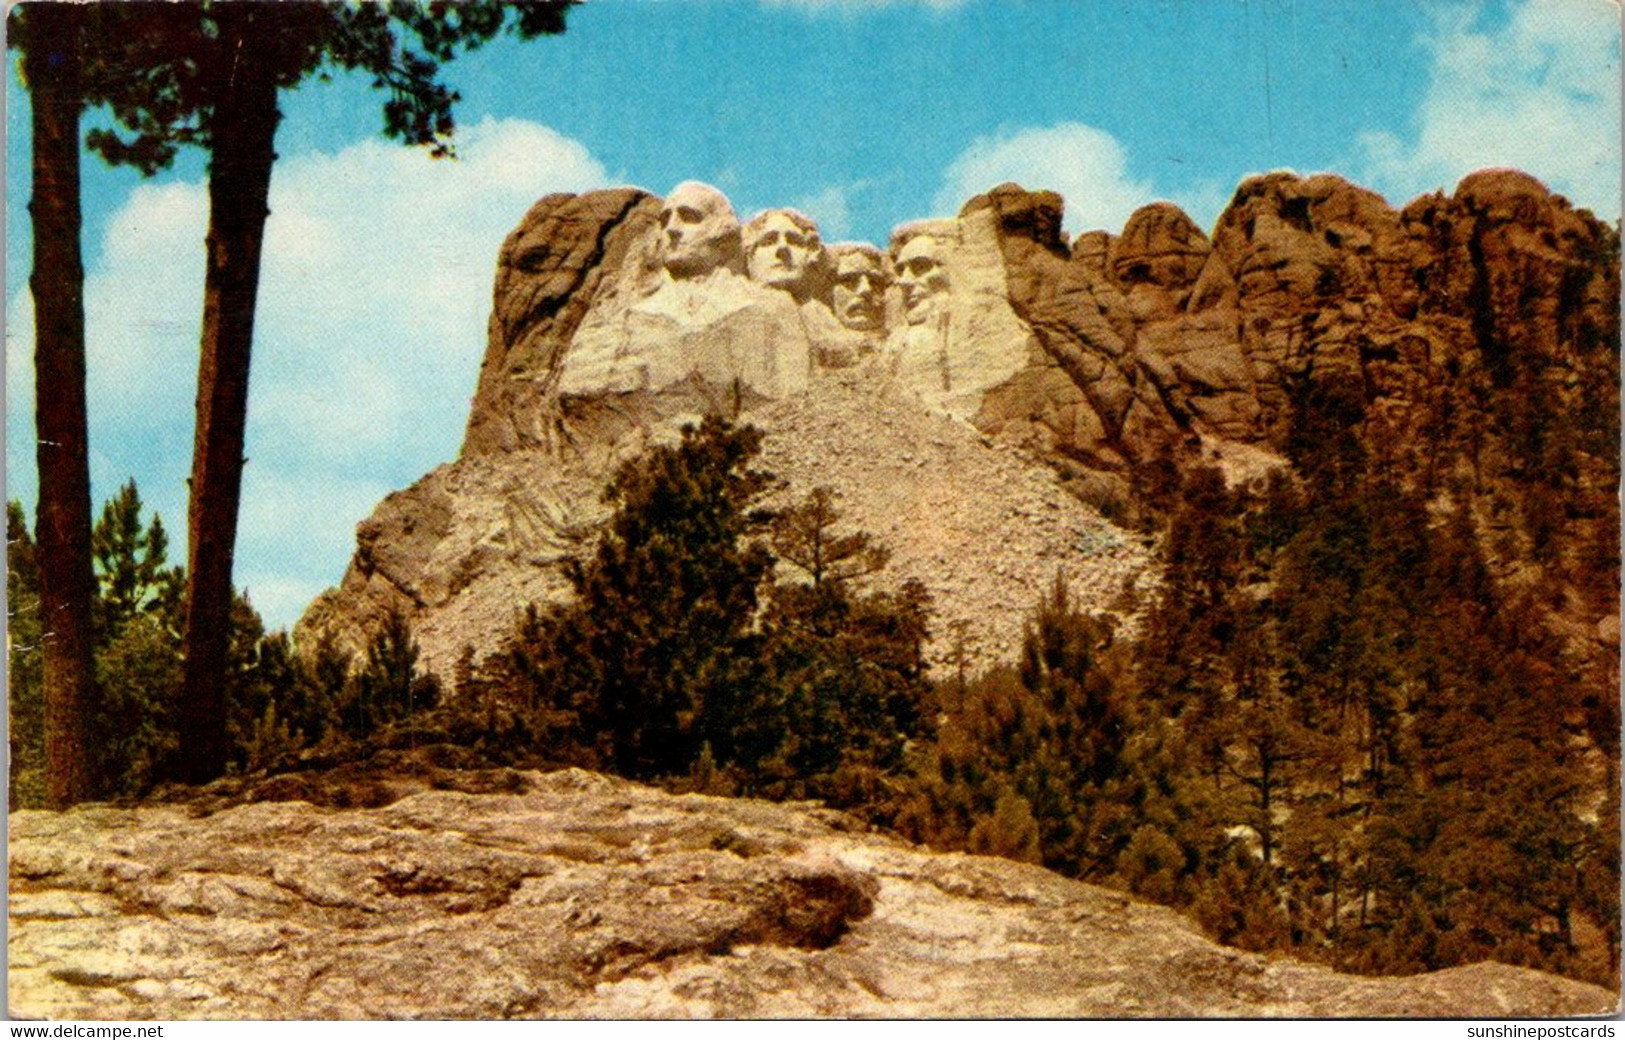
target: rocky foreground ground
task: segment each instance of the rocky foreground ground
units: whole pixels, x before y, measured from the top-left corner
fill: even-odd
[[[10,1014],[25,1018],[960,1017],[1578,1016],[1614,1013],[1618,996],[1599,988],[1528,970],[1485,963],[1412,978],[1362,978],[1215,946],[1177,913],[1008,860],[935,852],[866,830],[848,817],[816,806],[671,794],[583,771],[449,770],[422,753],[390,767],[287,776],[215,789],[173,804],[15,812],[10,819]]]

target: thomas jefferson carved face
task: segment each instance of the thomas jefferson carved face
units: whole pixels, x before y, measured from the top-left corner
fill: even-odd
[[[885,321],[885,293],[891,282],[884,256],[878,249],[862,244],[835,247],[830,250],[834,269],[834,283],[832,291],[832,309],[843,327],[862,332],[882,331]]]
[[[683,182],[669,194],[661,212],[663,264],[673,278],[682,279],[700,277],[729,264],[737,258],[740,246],[740,225],[726,197],[715,188],[696,182]]]
[[[949,287],[949,277],[944,262],[942,243],[934,235],[918,234],[906,241],[896,253],[894,263],[897,273],[897,281],[903,292],[905,319],[909,325],[923,324],[940,312]]]
[[[779,209],[766,211],[752,219],[745,227],[743,233],[748,273],[754,281],[792,293],[799,301],[811,297],[824,259],[824,250],[816,227],[811,220],[791,210]]]

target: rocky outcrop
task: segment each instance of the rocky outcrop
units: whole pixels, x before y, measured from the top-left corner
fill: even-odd
[[[1060,233],[1061,198],[1053,193],[1028,194],[1012,184],[969,201],[962,211],[969,217],[991,212],[996,218],[1009,279],[1012,307],[1035,332],[1044,356],[1004,385],[989,393],[977,421],[983,428],[1042,450],[1076,456],[1095,469],[1119,472],[1137,458],[1149,458],[1170,447],[1179,434],[1145,371],[1132,354],[1134,323],[1126,296],[1087,262],[1069,263]]]
[[[1010,447],[987,442],[968,424],[920,409],[915,399],[857,369],[818,372],[808,392],[757,404],[748,418],[766,433],[760,466],[785,482],[774,501],[785,505],[820,485],[833,490],[844,528],[869,531],[892,550],[892,561],[878,579],[888,588],[916,579],[931,593],[942,636],[933,646],[933,660],[977,667],[1010,659],[1020,644],[1024,614],[1063,571],[1077,601],[1105,609],[1155,578],[1147,546],[1080,505],[1051,471]],[[600,495],[609,466],[634,456],[647,441],[632,435],[584,454],[556,453],[534,448],[470,457],[437,469],[411,488],[388,498],[358,530],[358,550],[340,588],[323,595],[306,614],[304,629],[337,634],[355,650],[391,608],[411,616],[426,665],[445,679],[451,677],[466,646],[483,656],[507,636],[524,605],[568,596],[564,563],[587,550],[606,512]],[[577,408],[564,413],[601,426],[628,420],[624,411],[597,418]],[[653,402],[644,402],[646,421],[655,432],[671,427]]]
[[[178,804],[17,812],[10,817],[9,1011],[13,1017],[91,1019],[870,1017],[1528,1017],[1614,1013],[1618,995],[1559,977],[1489,963],[1407,978],[1362,978],[1215,946],[1175,913],[1011,861],[931,851],[866,831],[848,817],[811,806],[672,794],[577,770],[549,773],[454,768],[458,753],[444,748],[336,772],[222,782]]]
[[[1489,169],[1464,178],[1453,195],[1430,194],[1396,212],[1375,195],[1335,177],[1276,174],[1244,181],[1213,234],[1214,250],[1236,275],[1242,347],[1253,367],[1269,440],[1280,444],[1289,426],[1291,389],[1340,383],[1353,389],[1355,432],[1367,456],[1396,482],[1435,498],[1468,504],[1486,553],[1503,579],[1544,593],[1558,610],[1557,625],[1587,631],[1618,610],[1617,592],[1582,576],[1581,556],[1614,557],[1618,482],[1619,242],[1617,233],[1521,172]]]
[[[1228,440],[1255,441],[1261,437],[1259,389],[1237,333],[1242,325],[1236,284],[1226,263],[1214,253],[1205,234],[1177,207],[1158,202],[1136,211],[1112,246],[1108,259],[1110,275],[1122,287],[1136,325],[1135,354],[1151,377],[1171,415],[1183,426]]]
[[[1005,184],[967,202],[958,217],[899,227],[886,257],[871,249],[848,291],[810,220],[791,211],[768,211],[742,226],[720,192],[682,184],[665,201],[633,189],[543,198],[502,246],[488,344],[461,457],[386,500],[358,530],[358,550],[341,584],[311,605],[303,634],[330,633],[357,650],[387,610],[408,613],[431,665],[445,677],[465,648],[488,653],[527,603],[567,595],[562,564],[588,546],[604,513],[600,488],[614,467],[708,411],[759,424],[793,495],[833,482],[856,521],[892,545],[895,575],[922,576],[937,594],[938,632],[972,632],[979,655],[1005,655],[1044,572],[1063,569],[1079,584],[1085,609],[1106,609],[1144,567],[1144,556],[1094,508],[1120,509],[1147,465],[1217,463],[1237,482],[1281,468],[1299,400],[1334,383],[1353,388],[1355,436],[1393,481],[1439,499],[1467,500],[1500,574],[1533,587],[1578,584],[1574,572],[1607,541],[1618,475],[1618,234],[1521,173],[1489,170],[1399,210],[1338,176],[1274,173],[1244,180],[1210,235],[1165,201],[1139,209],[1118,234],[1063,235],[1061,197]],[[1591,633],[1618,605],[1598,591],[1567,597],[1570,628]],[[985,517],[953,531],[938,530],[948,492]],[[1550,416],[1570,416],[1565,434],[1546,436]]]
[[[556,429],[556,381],[560,360],[608,274],[627,267],[632,244],[653,227],[660,201],[640,190],[623,189],[583,195],[552,194],[537,202],[503,244],[498,255],[488,341],[463,447],[464,456],[555,444]]]
[[[340,586],[316,599],[300,624],[303,646],[325,635],[356,653],[391,611],[408,615],[428,667],[450,681],[460,660],[497,651],[525,606],[568,596],[564,564],[587,549],[605,513],[601,490],[616,467],[708,412],[740,417],[765,431],[765,463],[784,480],[787,501],[826,485],[851,524],[876,534],[894,553],[883,582],[923,581],[940,622],[932,656],[977,666],[1008,658],[1020,643],[1022,613],[1064,571],[1082,603],[1103,609],[1148,577],[1146,549],[1064,491],[1060,479],[1041,459],[1009,450],[1003,422],[983,421],[988,401],[1022,373],[1048,365],[1031,331],[1012,308],[998,233],[990,213],[911,228],[893,251],[909,250],[878,328],[843,324],[831,306],[832,269],[814,232],[805,234],[792,279],[766,260],[754,266],[769,282],[745,277],[739,224],[719,193],[685,184],[664,203],[633,190],[544,198],[506,241],[499,259],[488,348],[461,458],[389,498],[358,529],[358,549]],[[922,307],[911,311],[904,298],[917,275]],[[769,223],[758,218],[749,239],[759,249]],[[687,259],[695,241],[707,243],[700,260]]]
[[[1341,372],[1390,384],[1396,373],[1379,369],[1413,344],[1406,378],[1434,389],[1470,380],[1464,367],[1489,362],[1506,349],[1534,350],[1566,368],[1608,354],[1602,345],[1617,338],[1617,240],[1612,231],[1527,176],[1513,171],[1485,171],[1464,179],[1453,197],[1429,196],[1396,211],[1379,196],[1333,175],[1269,174],[1242,182],[1210,239],[1174,206],[1156,202],[1135,212],[1118,236],[1092,231],[1068,246],[1059,232],[1060,197],[1007,184],[967,202],[964,212],[997,212],[1014,307],[1082,393],[1092,417],[1041,407],[1057,444],[1107,466],[1117,460],[1101,448],[1114,445],[1132,465],[1184,435],[1278,446],[1286,432],[1293,383]],[[1147,383],[1156,388],[1160,411],[1137,391]],[[1137,424],[1126,419],[1135,401],[1144,403]]]

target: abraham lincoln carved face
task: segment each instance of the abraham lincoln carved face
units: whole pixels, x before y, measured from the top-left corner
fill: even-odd
[[[923,324],[942,312],[950,284],[943,243],[935,235],[919,234],[907,239],[896,252],[894,258],[898,285],[902,289],[905,319],[909,325]]]

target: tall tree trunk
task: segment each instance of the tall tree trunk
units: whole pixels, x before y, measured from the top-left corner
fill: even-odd
[[[211,115],[210,221],[206,246],[206,274],[188,524],[188,581],[183,688],[178,713],[180,749],[167,772],[172,778],[196,783],[222,774],[228,751],[224,697],[230,637],[233,557],[239,510],[250,361],[258,281],[278,113],[275,72],[257,51],[253,25],[261,6],[246,4],[222,9],[222,76]]]
[[[78,137],[82,104],[79,79],[81,8],[73,3],[33,3],[26,10],[29,27],[24,63],[31,95],[33,168],[31,211],[34,255],[30,284],[35,303],[37,460],[39,473],[37,536],[40,573],[47,799],[53,807],[64,807],[96,796],[92,728],[96,716],[91,616],[94,581],[91,559],[91,511],[89,487],[79,149]]]

